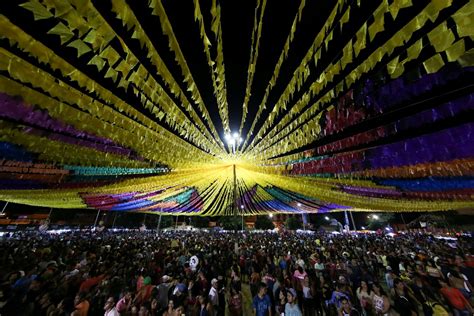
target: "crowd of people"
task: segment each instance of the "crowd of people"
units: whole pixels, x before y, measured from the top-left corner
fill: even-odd
[[[45,232],[19,232],[2,235],[0,242],[0,315],[104,315],[108,316],[125,315],[196,315],[201,316],[238,315],[277,316],[310,315],[472,315],[472,289],[474,258],[471,254],[472,240],[466,237],[455,240],[443,240],[424,234],[401,234],[396,236],[317,233],[179,232],[101,231],[75,231],[56,234]]]

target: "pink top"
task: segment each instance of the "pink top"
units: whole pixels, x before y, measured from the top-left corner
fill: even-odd
[[[304,280],[304,279],[307,275],[306,271],[303,271],[303,273],[301,273],[297,270],[295,271],[293,276],[298,279],[300,280]]]

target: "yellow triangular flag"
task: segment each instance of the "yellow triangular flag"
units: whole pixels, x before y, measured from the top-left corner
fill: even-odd
[[[67,45],[68,47],[72,47],[77,49],[77,57],[79,57],[86,53],[90,52],[91,50],[91,48],[86,45],[82,40],[78,39],[72,42]]]

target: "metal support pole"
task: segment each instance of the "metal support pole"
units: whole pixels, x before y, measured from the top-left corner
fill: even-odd
[[[348,216],[347,211],[348,210],[344,210],[344,229],[348,231],[350,230],[350,225]]]
[[[306,231],[304,217],[304,213],[301,214],[302,220],[303,230]]]
[[[177,229],[178,225],[178,217],[179,217],[177,214],[176,219],[175,229]]]
[[[401,218],[405,227],[405,231],[407,228],[407,226],[402,212],[400,212]]]
[[[48,216],[47,220],[48,218],[48,222],[51,222],[51,217],[53,209],[54,208],[50,208],[50,212],[49,212]]]
[[[352,221],[354,231],[355,231],[357,230],[355,222],[353,216],[352,211],[349,211],[350,216]]]
[[[236,167],[234,163],[233,168],[233,212],[234,216],[238,216],[238,211],[237,213],[238,208],[237,203],[237,191],[236,172]],[[243,232],[244,228],[244,214],[242,206],[241,209],[241,229]]]
[[[115,212],[114,220],[113,221],[112,228],[116,227],[115,226],[116,221],[118,213],[119,212]]]
[[[6,208],[9,203],[8,201],[6,202],[5,203],[5,204],[1,212],[1,214],[4,214]]]
[[[97,226],[98,219],[100,214],[100,210],[98,210],[96,218],[94,224],[94,228],[98,227]]]
[[[160,228],[162,216],[162,213],[161,215],[160,213],[158,222],[157,227],[157,233],[161,232],[160,231]]]
[[[236,215],[237,215],[237,202],[236,197],[237,199],[236,188],[236,167],[234,163],[233,168],[233,203],[233,214]]]

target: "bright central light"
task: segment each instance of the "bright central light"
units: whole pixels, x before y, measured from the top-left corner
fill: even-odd
[[[300,207],[301,207],[301,203],[297,203],[297,206]]]
[[[244,205],[239,206],[242,208],[240,209],[244,209]]]
[[[329,221],[329,217],[327,216],[325,216],[325,219]]]
[[[232,153],[235,153],[236,149],[236,147],[242,143],[242,138],[241,138],[239,133],[237,132],[233,132],[235,133],[226,133],[224,136],[227,143],[229,147],[229,151],[232,147]]]
[[[269,216],[271,218],[273,218],[273,214],[270,213]]]

